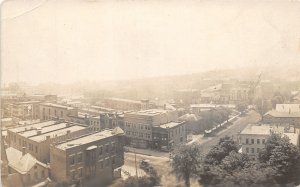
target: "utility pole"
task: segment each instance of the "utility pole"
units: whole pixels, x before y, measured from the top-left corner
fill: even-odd
[[[136,156],[136,151],[134,147],[135,160],[135,164],[136,174],[136,183],[137,187],[139,186],[138,181],[138,174],[137,169]]]

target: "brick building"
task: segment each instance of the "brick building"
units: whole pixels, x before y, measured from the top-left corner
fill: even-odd
[[[153,140],[153,144],[155,149],[166,150],[170,150],[177,146],[181,144],[185,144],[187,139],[186,129],[185,122],[171,122],[157,126],[153,126],[152,134]]]
[[[171,122],[176,122],[178,119],[177,111],[166,110],[153,109],[149,110],[146,110],[134,112],[129,112],[124,114],[124,127],[126,138],[126,143],[132,145],[130,146],[144,148],[153,147],[153,138],[152,134],[154,125],[155,126],[157,126]]]
[[[39,113],[40,119],[43,120],[62,119],[68,120],[68,116],[78,116],[78,109],[76,108],[66,106],[57,104],[49,103],[42,103],[40,104]]]
[[[120,174],[121,170],[119,169],[124,163],[123,134],[124,134],[123,130],[117,127],[118,128],[95,132],[61,143],[51,146],[50,151],[50,165],[53,179],[60,183],[67,183],[68,185],[75,184],[85,186],[87,186],[91,184],[102,183],[106,181],[111,181],[114,177],[114,172],[118,171]]]
[[[88,133],[89,129],[85,126],[77,124],[67,122],[51,121],[46,122],[38,123],[30,125],[8,129],[7,132],[7,137],[8,143],[11,147],[15,148],[20,151],[23,151],[23,148],[25,148],[25,152],[29,153],[42,162],[45,163],[49,162],[50,158],[49,154],[49,150],[50,144],[79,136]]]
[[[108,98],[104,100],[104,105],[105,107],[121,111],[127,111],[134,110],[132,111],[146,110],[150,108],[150,104],[149,100],[143,100],[139,101],[127,99],[117,98]]]

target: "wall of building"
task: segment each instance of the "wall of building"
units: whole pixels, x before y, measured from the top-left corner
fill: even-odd
[[[265,142],[266,142],[269,135],[253,135],[241,134],[240,137],[240,142],[242,145],[242,153],[248,154],[252,159],[257,159],[259,153],[265,146]]]

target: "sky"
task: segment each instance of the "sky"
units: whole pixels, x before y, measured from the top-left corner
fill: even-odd
[[[95,81],[133,79],[147,77],[195,73],[213,70],[254,67],[261,68],[276,65],[284,67],[291,65],[300,64],[300,1],[235,1],[193,0],[189,1],[169,0],[161,1],[155,0],[27,0],[8,0],[1,4],[1,83],[25,81],[31,83],[41,83],[45,82],[66,83],[87,80]]]

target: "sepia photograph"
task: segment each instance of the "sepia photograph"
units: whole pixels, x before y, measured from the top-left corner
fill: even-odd
[[[5,187],[300,187],[300,0],[87,0],[0,0],[0,105],[1,175],[0,186]]]

